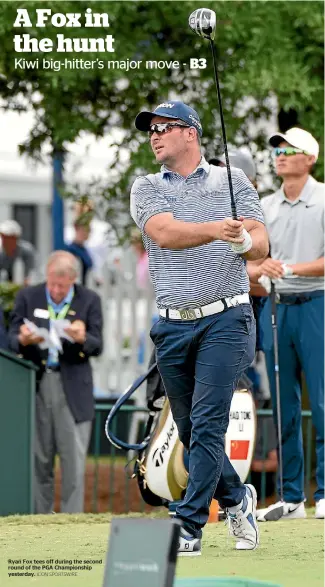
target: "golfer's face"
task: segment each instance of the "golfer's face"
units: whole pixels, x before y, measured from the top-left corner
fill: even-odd
[[[167,131],[162,133],[156,132],[153,133],[150,139],[151,147],[155,155],[157,162],[164,163],[173,162],[183,155],[187,145],[186,139],[189,128],[182,128],[175,126],[167,129]],[[178,123],[184,125],[184,121],[157,116],[152,119],[151,124],[163,123],[176,124]]]

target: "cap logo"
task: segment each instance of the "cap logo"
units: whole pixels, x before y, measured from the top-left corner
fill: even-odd
[[[160,108],[173,108],[174,106],[174,104],[166,103],[162,103],[158,105],[155,110],[158,110]]]
[[[190,114],[189,117],[194,123],[197,126],[201,129],[202,129],[202,126],[198,120],[197,119],[196,120],[194,116]]]

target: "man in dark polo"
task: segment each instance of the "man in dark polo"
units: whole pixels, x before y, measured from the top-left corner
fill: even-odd
[[[36,286],[25,288],[18,293],[9,330],[9,342],[10,348],[35,364],[39,368],[37,376],[35,450],[35,513],[52,513],[54,498],[54,460],[56,452],[59,454],[62,474],[61,512],[71,513],[83,511],[84,495],[84,477],[85,463],[91,432],[91,423],[94,416],[94,406],[92,373],[89,358],[100,354],[102,350],[102,313],[100,299],[96,293],[82,286],[75,284],[78,268],[76,258],[70,253],[63,251],[56,251],[50,255],[47,265],[46,282]],[[69,320],[72,324],[64,329],[70,340],[63,338],[59,339],[62,345],[62,354],[54,344],[44,349],[42,344],[45,340],[37,333],[33,333],[31,326],[25,323],[24,318],[40,327],[48,329],[52,334],[55,329],[55,321],[61,319]]]

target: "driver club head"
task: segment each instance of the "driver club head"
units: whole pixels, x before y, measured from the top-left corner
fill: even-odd
[[[192,12],[189,18],[189,25],[192,30],[201,37],[206,38],[213,40],[215,35],[216,23],[216,13],[212,10],[205,8],[201,8]]]

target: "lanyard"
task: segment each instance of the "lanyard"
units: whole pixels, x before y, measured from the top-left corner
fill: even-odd
[[[51,320],[55,320],[64,319],[66,316],[70,307],[70,303],[66,303],[63,308],[59,311],[57,315],[56,314],[52,306],[50,305],[48,305],[48,309],[49,315]]]

